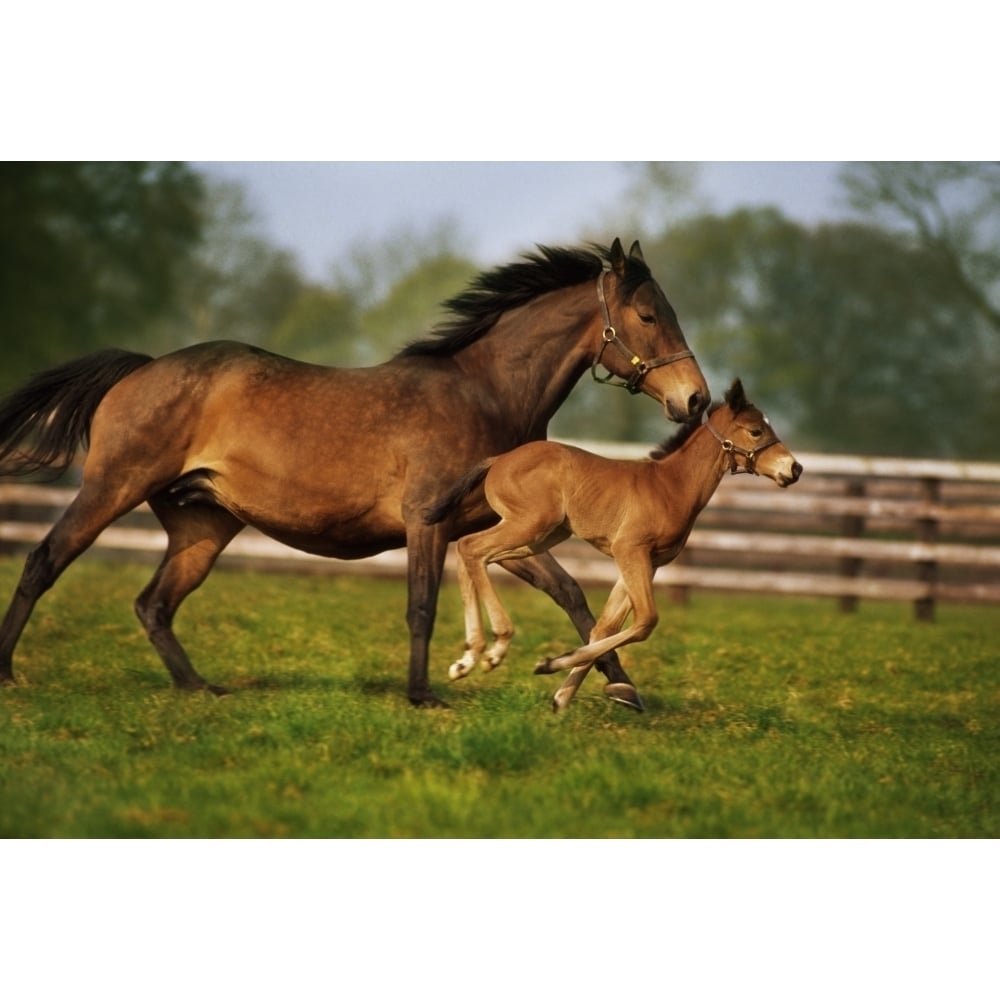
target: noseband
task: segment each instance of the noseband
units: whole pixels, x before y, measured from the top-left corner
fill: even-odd
[[[595,381],[608,385],[625,388],[632,394],[638,393],[644,376],[652,369],[693,357],[693,352],[686,350],[674,354],[656,358],[650,361],[644,361],[624,344],[617,334],[612,324],[604,290],[604,280],[611,267],[605,264],[597,280],[597,291],[603,315],[604,323],[601,348],[591,368],[592,376]],[[610,371],[604,378],[598,375],[597,370],[604,352],[610,344],[617,348],[634,368],[628,378],[620,381],[613,381],[617,376]]]
[[[720,443],[723,451],[728,457],[730,474],[735,475],[741,473],[760,475],[756,470],[756,461],[758,456],[767,449],[779,443],[780,439],[776,436],[755,449],[749,450],[737,446],[729,439],[723,438],[708,421],[708,413],[706,409],[703,422],[712,434]],[[744,465],[741,469],[737,463],[737,455],[744,457]]]

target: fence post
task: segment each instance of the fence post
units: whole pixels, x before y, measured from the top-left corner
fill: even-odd
[[[845,515],[841,518],[840,529],[841,536],[847,538],[858,538],[863,534],[866,519],[860,515]],[[860,575],[864,560],[856,557],[843,557],[839,559],[838,570],[840,576],[846,578],[856,578]],[[845,491],[845,496],[863,498],[866,491],[864,479],[853,479],[848,481]],[[842,594],[839,598],[840,612],[851,613],[857,610],[859,598],[855,595]]]
[[[4,488],[3,483],[0,483],[0,525],[8,521],[12,521],[16,520],[16,508],[14,502],[9,499]],[[6,542],[0,537],[0,555],[5,555],[10,554],[16,551],[16,547],[14,542]]]
[[[915,619],[921,621],[933,621],[935,616],[934,584],[937,578],[937,564],[934,560],[917,561],[917,579],[928,584],[928,596],[914,601]],[[938,540],[938,522],[935,517],[918,518],[916,529],[917,539],[922,542],[933,543]],[[923,477],[920,482],[920,496],[925,502],[934,503],[940,499],[940,480],[932,477]]]
[[[683,584],[676,584],[668,586],[667,590],[668,599],[672,603],[683,606],[690,604],[690,599],[691,589],[689,585]],[[673,561],[674,565],[690,565],[692,562],[690,550],[687,548],[683,548]]]

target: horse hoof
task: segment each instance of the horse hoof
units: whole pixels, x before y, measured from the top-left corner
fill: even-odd
[[[413,706],[420,709],[450,709],[450,705],[429,692],[422,695],[416,696],[410,695],[410,701]]]
[[[210,693],[219,697],[225,696],[230,694],[230,690],[225,687],[207,683],[206,688]]]
[[[449,679],[453,681],[461,679],[465,677],[471,672],[471,668],[460,662],[456,662],[449,667],[448,673]]]
[[[552,668],[552,658],[544,658],[538,662],[534,669],[534,674],[539,675],[547,675],[555,672]]]
[[[611,700],[631,708],[642,713],[646,708],[636,688],[630,684],[618,682],[613,682],[605,685],[604,690],[605,695]]]

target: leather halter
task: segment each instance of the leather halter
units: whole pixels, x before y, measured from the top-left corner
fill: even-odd
[[[604,319],[604,329],[602,335],[602,346],[591,368],[592,377],[596,381],[604,384],[627,389],[631,394],[637,394],[640,390],[641,383],[646,374],[652,369],[693,357],[693,352],[686,350],[647,361],[642,360],[621,341],[612,325],[604,289],[604,279],[611,269],[609,265],[605,263],[597,280],[597,291]],[[609,371],[608,375],[604,377],[598,376],[597,369],[605,350],[610,344],[619,350],[634,368],[628,378],[617,381],[612,380],[620,377]]]
[[[741,473],[760,475],[756,470],[757,455],[769,448],[781,442],[776,435],[755,449],[748,450],[735,445],[730,439],[722,437],[709,422],[709,417],[707,409],[703,417],[703,422],[712,434],[720,443],[723,451],[728,457],[730,474],[735,475]],[[744,456],[744,467],[740,468],[737,463],[737,455]],[[770,426],[765,416],[765,423]]]

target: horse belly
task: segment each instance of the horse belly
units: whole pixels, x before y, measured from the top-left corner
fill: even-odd
[[[179,480],[173,491],[180,503],[188,495],[199,502],[209,502],[226,509],[241,521],[283,544],[313,554],[345,559],[365,558],[386,550],[406,546],[406,532],[400,513],[401,503],[391,492],[381,491],[377,483],[330,484],[325,490],[313,482],[307,483],[258,474],[248,480],[220,469],[199,469]]]
[[[368,532],[353,534],[339,531],[317,534],[306,534],[285,531],[279,528],[274,529],[257,525],[259,531],[277,541],[292,548],[320,556],[348,560],[367,558],[388,550],[404,548],[406,544],[406,533],[384,532],[379,534]]]

